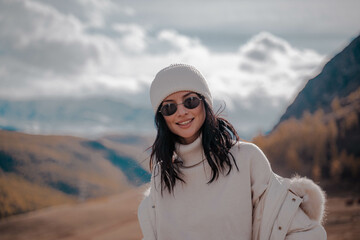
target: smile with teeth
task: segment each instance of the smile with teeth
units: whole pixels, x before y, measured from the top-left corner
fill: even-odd
[[[181,126],[182,126],[186,125],[193,121],[194,117],[193,119],[191,119],[181,122],[176,123]]]

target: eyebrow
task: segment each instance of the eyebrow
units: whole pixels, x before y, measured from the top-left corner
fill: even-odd
[[[183,99],[190,95],[191,94],[197,94],[194,92],[190,92],[182,96]],[[173,102],[176,100],[172,100],[171,99],[167,100],[162,101],[164,102]]]

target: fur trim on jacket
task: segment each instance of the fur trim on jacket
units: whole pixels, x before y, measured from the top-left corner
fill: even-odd
[[[290,190],[294,192],[295,194],[303,199],[303,201],[300,206],[304,212],[308,215],[310,219],[318,221],[320,223],[322,223],[324,218],[325,212],[325,207],[326,197],[324,191],[316,184],[311,180],[305,177],[296,176],[291,179],[290,184]]]

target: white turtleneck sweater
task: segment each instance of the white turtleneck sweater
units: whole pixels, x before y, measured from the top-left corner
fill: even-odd
[[[145,240],[155,239],[159,240],[212,239],[251,239],[252,233],[252,213],[253,205],[265,190],[268,184],[272,172],[268,160],[258,147],[250,143],[239,142],[230,151],[236,160],[239,170],[234,166],[230,174],[226,176],[220,174],[219,178],[208,185],[211,175],[211,169],[206,160],[202,163],[192,168],[182,168],[183,178],[186,183],[176,182],[173,195],[165,189],[161,196],[160,174],[154,174],[151,183],[150,194],[140,203],[138,214],[141,227]],[[186,167],[193,165],[204,159],[204,155],[200,137],[192,143],[187,145],[176,144],[176,152]]]

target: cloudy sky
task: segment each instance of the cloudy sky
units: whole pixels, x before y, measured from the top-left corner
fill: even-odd
[[[143,0],[121,1],[97,0],[0,0],[0,99],[28,99],[52,97],[82,98],[92,96],[101,96],[122,99],[136,105],[150,105],[148,98],[149,85],[157,71],[171,63],[182,62],[195,65],[206,77],[216,100],[220,102],[225,102],[231,111],[246,113],[246,119],[268,117],[265,124],[263,120],[255,121],[258,128],[267,129],[273,124],[309,78],[317,74],[325,62],[345,46],[360,33],[360,1],[356,0],[335,1],[331,0],[264,0],[244,1],[228,0],[224,1],[206,0],[189,1],[157,0],[153,1]]]

